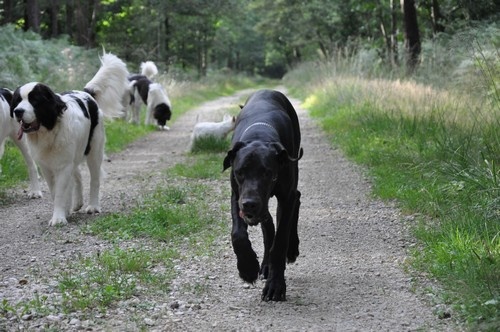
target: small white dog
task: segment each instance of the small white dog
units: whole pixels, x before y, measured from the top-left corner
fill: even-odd
[[[226,138],[229,133],[234,129],[236,120],[235,116],[228,115],[224,115],[222,122],[200,122],[195,125],[192,132],[191,137],[191,142],[190,147],[192,148],[196,140],[206,137],[214,137],[220,139]]]
[[[47,183],[54,202],[53,215],[48,225],[67,224],[67,217],[71,211],[78,211],[83,205],[83,192],[81,174],[78,166],[86,160],[90,175],[90,193],[89,203],[86,209],[86,213],[97,213],[101,211],[99,194],[105,141],[104,116],[119,116],[122,110],[119,101],[127,88],[127,69],[125,63],[113,54],[102,55],[100,68],[91,81],[87,83],[83,91],[72,91],[61,94],[54,93],[48,86],[37,82],[28,83],[16,89],[12,98],[11,111],[21,125],[19,140],[25,133],[33,157],[37,162]]]
[[[30,198],[38,198],[42,197],[42,194],[40,186],[38,172],[34,161],[31,155],[26,139],[18,139],[18,134],[20,130],[21,126],[10,114],[10,105],[12,98],[12,91],[5,88],[0,88],[0,159],[2,158],[4,151],[4,145],[7,138],[10,137],[12,141],[20,150],[28,168],[29,179],[30,181],[29,190],[28,194]]]

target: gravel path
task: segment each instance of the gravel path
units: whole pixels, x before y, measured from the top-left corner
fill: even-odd
[[[413,292],[415,286],[410,276],[403,271],[406,251],[412,244],[402,221],[411,219],[402,215],[392,205],[370,198],[370,184],[362,175],[362,171],[343,157],[341,151],[331,147],[325,137],[297,100],[291,99],[298,112],[301,126],[304,156],[300,162],[299,189],[302,193],[299,223],[300,255],[296,263],[287,266],[287,301],[277,303],[260,301],[263,280],[249,286],[238,278],[235,259],[229,239],[230,217],[227,212],[227,233],[217,240],[210,255],[196,256],[188,254],[174,266],[178,273],[169,293],[151,300],[147,310],[139,309],[146,299],[137,296],[110,308],[107,313],[89,318],[77,313],[50,315],[43,317],[12,317],[0,311],[0,331],[44,331],[48,328],[64,331],[86,330],[91,331],[402,331],[457,331],[451,320],[438,319],[433,312],[437,309],[426,302],[421,292]],[[94,218],[81,214],[71,216],[68,226],[48,228],[52,207],[46,187],[43,200],[29,200],[17,191],[12,193],[13,203],[0,207],[0,302],[5,299],[12,304],[32,297],[36,293],[57,299],[55,280],[56,271],[49,267],[56,261],[64,261],[110,247],[109,242],[81,234],[80,227]],[[170,132],[156,132],[130,146],[123,152],[110,156],[111,162],[105,164],[107,177],[102,188],[103,211],[119,211],[162,181],[162,170],[185,160],[191,127],[198,121],[215,121],[230,109],[235,109],[250,91],[243,91],[233,96],[219,98],[185,114],[172,124]],[[262,256],[262,240],[259,227],[251,229],[250,236],[257,255]],[[223,192],[229,193],[229,180],[213,184],[223,188]]]

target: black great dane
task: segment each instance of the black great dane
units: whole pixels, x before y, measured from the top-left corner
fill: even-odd
[[[232,227],[231,235],[233,248],[237,258],[237,265],[240,277],[247,282],[253,283],[260,274],[266,281],[261,300],[286,301],[285,262],[294,262],[299,254],[299,241],[297,227],[301,193],[297,190],[298,178],[298,161],[304,152],[300,146],[301,137],[297,114],[287,97],[279,91],[259,90],[249,97],[237,118],[232,141],[232,148],[224,159],[223,169],[232,167],[230,176],[232,191],[231,201]],[[263,233],[264,245],[263,261],[260,266],[248,236],[247,227],[260,224]],[[273,196],[277,197],[276,230],[268,206],[268,201]]]

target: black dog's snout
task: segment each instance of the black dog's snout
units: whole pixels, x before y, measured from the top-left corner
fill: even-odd
[[[24,109],[15,109],[14,112],[15,116],[17,119],[21,119],[22,118],[25,111]]]
[[[257,200],[249,198],[242,200],[242,207],[244,211],[253,212],[255,212],[256,211],[258,207],[258,203]]]

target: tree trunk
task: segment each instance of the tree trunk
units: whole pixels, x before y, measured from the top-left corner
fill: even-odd
[[[26,31],[30,29],[33,31],[38,33],[40,30],[40,16],[38,2],[37,0],[25,0],[25,18],[24,31]]]
[[[13,22],[13,4],[11,0],[4,0],[3,3],[3,15],[1,23],[3,25],[8,24]]]
[[[59,31],[58,26],[59,25],[58,18],[58,13],[60,8],[59,1],[60,0],[50,0],[49,3],[49,9],[48,7],[47,11],[49,14],[50,19],[49,21],[49,25],[50,31],[48,32],[50,37],[53,38],[57,37],[59,35]]]
[[[407,52],[407,69],[410,75],[415,70],[419,62],[421,47],[419,31],[417,20],[417,14],[414,0],[401,0],[402,4],[404,21],[405,40],[405,44]]]
[[[391,63],[395,66],[399,66],[398,53],[397,31],[397,15],[396,6],[394,0],[390,0],[391,14],[391,34],[390,38],[391,50]]]
[[[380,23],[380,30],[386,46],[386,58],[391,65],[392,65],[392,60],[391,35],[388,35],[387,30],[384,23],[383,14],[383,8],[384,7],[380,6],[378,12],[379,19]]]
[[[75,20],[76,30],[75,38],[78,45],[85,46],[88,48],[94,47],[95,43],[96,36],[95,29],[96,27],[97,13],[99,1],[97,0],[84,1],[82,0],[77,0],[75,6],[74,16]]]
[[[74,22],[75,18],[74,17],[75,11],[74,2],[73,0],[70,0],[66,1],[66,11],[65,30],[64,32],[73,39],[76,39],[74,33],[73,26],[74,28]]]
[[[432,0],[431,11],[431,18],[433,31],[433,35],[436,35],[437,33],[444,32],[445,28],[443,24],[440,23],[443,19],[443,17],[440,11],[438,0]]]
[[[88,29],[87,34],[88,44],[87,44],[89,48],[91,48],[95,47],[96,43],[96,38],[97,14],[99,7],[99,1],[97,0],[92,0],[94,1],[89,1],[89,6],[90,20]]]

